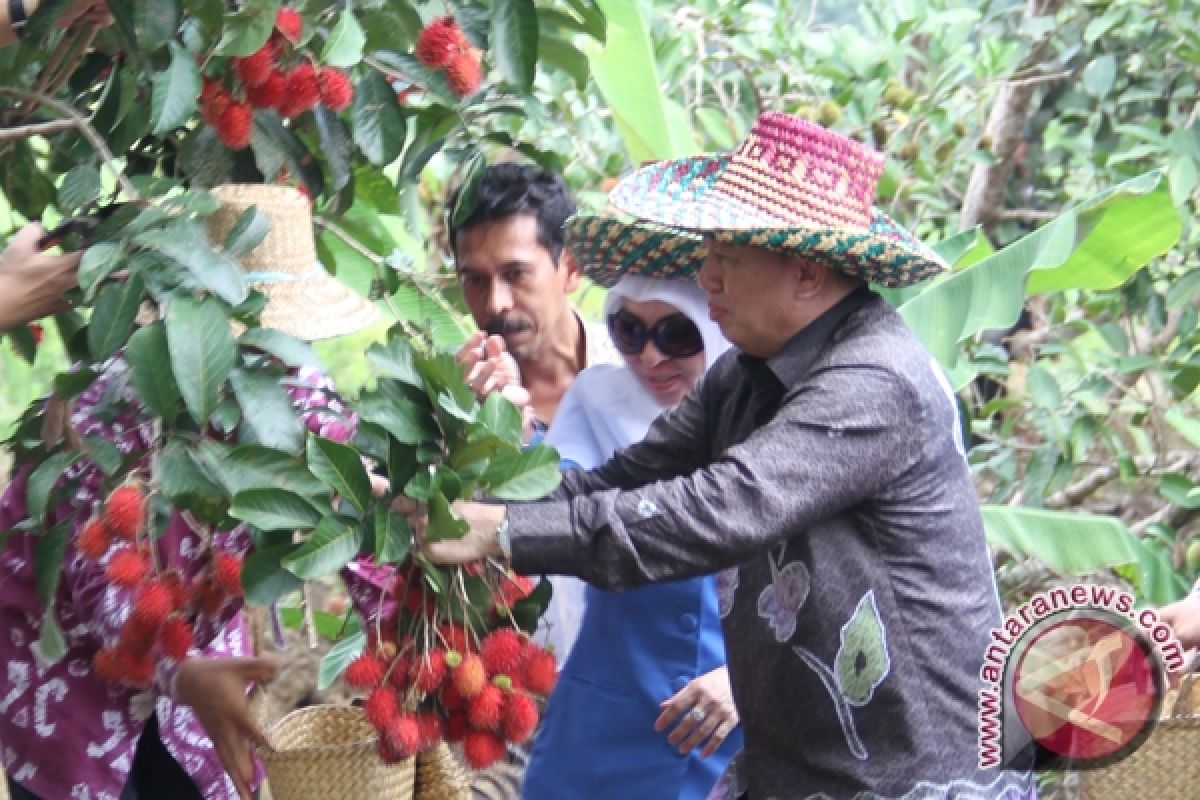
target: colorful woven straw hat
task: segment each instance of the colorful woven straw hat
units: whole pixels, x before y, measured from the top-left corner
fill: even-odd
[[[270,225],[267,235],[259,245],[239,260],[249,286],[267,295],[268,301],[260,316],[263,327],[281,330],[303,340],[311,341],[339,336],[365,328],[378,318],[380,309],[376,305],[329,274],[317,258],[309,200],[296,189],[283,186],[256,184],[220,185],[210,191],[222,202],[220,208],[206,219],[209,236],[216,243],[221,244],[244,211],[253,206],[268,217]]]
[[[606,288],[610,288],[626,275],[668,279],[693,278],[702,266],[706,251],[702,237],[696,234],[651,223],[625,220],[613,214],[578,213],[569,218],[564,225],[565,243],[574,260],[584,274]]]
[[[771,112],[761,114],[749,135],[733,154],[706,155],[648,165],[620,182],[609,196],[610,204],[628,214],[660,224],[705,233],[718,241],[751,246],[818,259],[837,269],[884,286],[908,286],[948,269],[943,259],[871,204],[884,163],[882,155],[860,143],[793,115]]]

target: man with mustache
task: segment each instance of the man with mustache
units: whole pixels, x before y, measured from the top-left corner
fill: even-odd
[[[496,390],[523,409],[531,442],[542,439],[563,397],[581,371],[589,365],[622,363],[604,325],[584,321],[570,304],[569,295],[579,287],[581,273],[564,246],[563,224],[577,209],[562,178],[533,164],[503,163],[488,166],[478,186],[474,207],[460,223],[450,225],[449,238],[464,299],[480,331],[468,339],[457,356],[467,369],[469,381],[480,398]],[[539,642],[552,647],[561,665],[573,645],[582,620],[585,585],[570,576],[550,576],[554,594],[537,635]],[[528,745],[510,746],[507,759],[472,778],[471,792],[474,800],[507,800],[518,797],[529,755]],[[458,206],[457,191],[448,204],[450,210]]]
[[[533,164],[503,163],[488,167],[479,185],[474,208],[460,224],[451,224],[449,236],[465,301],[480,330],[460,350],[459,359],[466,367],[478,394],[520,385],[526,393],[506,391],[506,397],[531,409],[533,434],[540,437],[553,418],[559,402],[582,368],[597,363],[620,363],[603,325],[584,322],[569,303],[569,295],[580,286],[580,271],[563,247],[563,223],[576,209],[563,179]],[[456,208],[458,197],[454,196],[448,207]]]

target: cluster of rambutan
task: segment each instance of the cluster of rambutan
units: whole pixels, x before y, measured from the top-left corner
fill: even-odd
[[[285,7],[278,9],[274,30],[264,46],[250,56],[231,58],[230,88],[220,79],[205,77],[198,101],[202,118],[212,127],[221,141],[231,149],[242,149],[249,144],[252,136],[254,111],[272,109],[289,119],[322,105],[334,111],[345,110],[353,100],[354,88],[346,73],[334,67],[315,65],[311,56],[297,47],[303,33],[303,19],[295,9]]]
[[[446,16],[435,20],[421,30],[416,40],[414,53],[417,59],[428,67],[443,71],[452,90],[461,98],[472,94],[479,89],[483,78],[481,52],[471,44],[453,16]]]
[[[146,498],[143,488],[138,483],[127,483],[113,490],[105,501],[101,513],[88,521],[80,532],[75,546],[82,557],[105,564],[105,575],[112,585],[131,592],[133,596],[132,606],[120,630],[117,644],[100,649],[93,658],[93,666],[98,676],[110,683],[145,688],[154,680],[156,658],[184,659],[194,642],[194,629],[191,621],[198,614],[218,614],[230,600],[243,594],[241,582],[242,559],[233,553],[216,551],[207,570],[188,583],[177,570],[156,571],[150,543],[139,537],[146,516]]]
[[[512,606],[531,595],[532,581],[520,576],[506,575],[493,590],[489,611],[493,629],[481,636],[463,623],[439,619],[437,600],[423,588],[419,572],[410,569],[397,616],[387,620],[370,636],[365,652],[348,665],[342,677],[350,687],[367,692],[363,711],[379,735],[379,755],[387,763],[395,763],[432,748],[442,741],[461,744],[466,761],[475,769],[484,769],[504,756],[507,742],[523,743],[533,735],[539,722],[539,699],[548,696],[558,679],[555,656],[509,625]],[[399,628],[409,631],[397,638],[394,632]]]

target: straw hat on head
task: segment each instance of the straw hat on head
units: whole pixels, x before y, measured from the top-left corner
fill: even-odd
[[[706,251],[702,237],[696,234],[648,222],[627,220],[614,213],[597,214],[579,213],[569,218],[564,225],[565,245],[582,272],[598,284],[610,289],[624,276],[669,279],[692,279],[702,266]]]
[[[694,231],[730,244],[753,246],[821,261],[838,270],[889,287],[908,286],[949,269],[938,255],[872,205],[884,158],[869,147],[796,116],[768,111],[759,117],[746,140],[731,154],[707,155],[651,164],[620,182],[610,195],[610,203],[625,213],[668,226]]]
[[[216,244],[223,243],[240,216],[253,205],[266,216],[270,225],[267,235],[259,245],[239,260],[249,286],[267,296],[268,301],[260,316],[262,326],[282,331],[303,340],[310,341],[334,337],[357,331],[373,323],[380,314],[377,306],[330,275],[318,260],[313,233],[310,202],[302,193],[292,187],[258,184],[233,184],[215,187],[210,192],[222,202],[220,208],[205,220],[209,235]]]

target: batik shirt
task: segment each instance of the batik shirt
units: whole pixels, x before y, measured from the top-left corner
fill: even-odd
[[[1001,611],[951,391],[936,364],[891,308],[865,288],[843,300],[764,361],[731,351],[713,366],[696,392],[653,424],[646,438],[592,472],[570,472],[548,501],[508,507],[513,567],[523,573],[565,572],[610,589],[738,567],[718,580],[731,682],[745,735],[743,774],[751,800],[923,798],[987,799],[1026,797],[1033,793],[1027,775],[977,768],[977,696],[988,631],[1000,623]]]
[[[55,607],[68,644],[65,657],[48,665],[36,653],[44,611],[32,571],[37,535],[13,535],[0,553],[0,724],[0,752],[6,774],[43,799],[117,800],[131,768],[137,741],[148,716],[157,712],[162,742],[209,800],[234,800],[238,795],[192,710],[171,698],[177,663],[161,659],[152,688],[139,690],[107,684],[92,673],[91,659],[102,646],[114,644],[132,606],[132,592],[109,585],[102,564],[84,559],[76,552],[73,535],[67,546]],[[113,443],[124,456],[147,451],[154,439],[153,429],[128,382],[128,366],[119,358],[103,366],[100,377],[77,399],[69,423],[83,437],[101,437]],[[209,532],[185,514],[175,512],[157,546],[158,563],[177,568],[186,579],[198,574],[209,562],[209,546],[243,555],[250,544],[244,528]],[[345,414],[327,379],[305,367],[285,386],[310,432],[343,442],[352,436],[355,418]],[[233,657],[250,655],[247,633],[237,604],[229,604],[219,616],[196,619],[196,655]],[[101,503],[102,472],[84,457],[59,482],[79,485],[73,497],[50,512],[48,528],[73,515],[76,535]],[[19,473],[0,498],[0,532],[26,518],[26,469]]]

